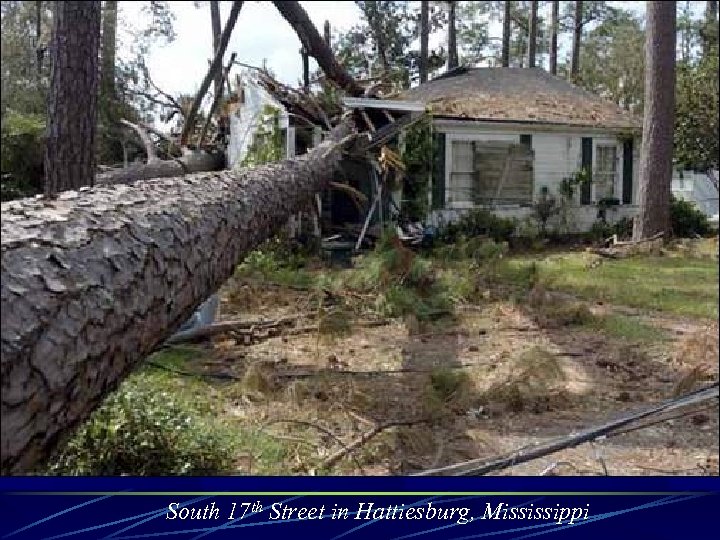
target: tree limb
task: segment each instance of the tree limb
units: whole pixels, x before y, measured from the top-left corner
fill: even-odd
[[[218,70],[222,69],[222,62],[229,40],[243,4],[243,1],[234,1],[233,5],[224,29],[221,35],[216,53],[206,75],[201,84],[185,119],[180,139],[180,145],[185,146],[194,127],[196,117],[203,99]]]
[[[283,17],[294,28],[306,52],[315,59],[320,67],[328,77],[349,94],[355,97],[363,96],[363,89],[353,78],[342,65],[337,62],[329,46],[321,36],[305,11],[297,1],[274,1],[273,3]]]
[[[151,163],[159,161],[153,141],[150,138],[147,132],[144,128],[137,124],[132,123],[125,119],[121,119],[120,123],[134,130],[138,135],[144,145],[147,156],[147,163]]]

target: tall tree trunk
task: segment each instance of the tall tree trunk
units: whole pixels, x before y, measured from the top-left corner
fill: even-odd
[[[211,23],[213,47],[213,57],[216,55],[219,48],[221,34],[222,32],[221,21],[219,7],[219,2],[216,0],[210,0]],[[214,79],[214,95],[217,96],[222,93],[222,70],[218,70]]]
[[[116,41],[118,6],[116,0],[106,0],[103,5],[102,22],[101,53],[101,95],[104,101],[109,103],[115,100],[116,94],[115,76],[116,58]]]
[[[570,78],[573,82],[577,81],[579,72],[580,52],[583,24],[582,20],[583,10],[583,0],[576,0],[575,6],[573,42],[572,50],[571,63]]]
[[[718,46],[718,0],[711,0],[706,2],[705,16],[701,31],[700,30],[704,58],[712,54],[717,54],[717,51],[713,50]]]
[[[239,260],[285,224],[289,216],[305,207],[331,181],[339,166],[347,140],[335,143],[354,129],[348,121],[331,132],[331,139],[301,157],[241,172],[223,171],[69,194],[53,202],[27,198],[3,204],[1,228],[3,241],[0,290],[2,300],[1,351],[1,469],[3,474],[26,472],[47,457],[58,445],[142,359],[175,331],[203,301],[231,276]]]
[[[528,29],[528,68],[534,68],[536,60],[537,23],[538,0],[532,0],[531,5]]]
[[[509,67],[510,51],[511,23],[511,10],[512,6],[510,1],[506,1],[504,4],[504,14],[503,25],[501,63],[502,61],[502,67]]]
[[[364,89],[354,80],[343,66],[337,62],[327,42],[323,39],[305,11],[297,1],[281,1],[273,1],[273,3],[285,20],[292,26],[308,54],[313,57],[326,75],[349,94],[355,97],[363,96]],[[329,32],[329,23],[327,27]]]
[[[331,39],[331,26],[329,20],[325,20],[324,25],[323,32],[323,38],[328,48],[332,48]]]
[[[420,48],[419,71],[419,77],[420,83],[425,83],[428,79],[428,54],[429,26],[429,11],[428,0],[422,0],[420,8],[421,9],[420,20]]]
[[[646,20],[644,113],[643,134],[639,167],[639,184],[638,201],[640,212],[634,223],[633,237],[637,240],[649,237],[659,232],[667,233],[670,229],[670,210],[675,96],[675,70],[676,14],[674,1],[648,1],[647,5]]]
[[[35,22],[36,26],[35,31],[36,64],[38,79],[41,75],[44,55],[44,49],[41,44],[42,26],[42,1],[38,0],[36,3],[36,18]]]
[[[198,111],[205,95],[212,81],[215,79],[216,73],[222,73],[223,61],[223,57],[243,3],[243,1],[234,1],[233,5],[225,27],[222,33],[218,47],[212,62],[205,77],[201,83],[200,87],[185,118],[180,140],[181,145],[186,145],[193,130]]]
[[[57,192],[92,185],[95,171],[95,144],[98,91],[98,57],[100,34],[101,12],[100,2],[67,1],[58,3],[55,11],[53,40],[51,50],[52,65],[51,72],[51,85],[48,102],[48,121],[45,160],[45,195],[53,198]]]
[[[551,74],[556,75],[557,73],[558,40],[558,29],[559,7],[559,1],[557,0],[552,1],[551,22],[551,29],[550,52],[549,66]]]
[[[456,18],[456,0],[450,0],[448,8],[448,71],[458,67],[459,63],[457,45]]]

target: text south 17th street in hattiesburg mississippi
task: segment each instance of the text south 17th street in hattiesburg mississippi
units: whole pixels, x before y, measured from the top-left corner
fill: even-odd
[[[267,519],[271,521],[292,520],[420,520],[453,522],[459,525],[471,523],[475,518],[470,515],[470,507],[443,507],[429,502],[421,506],[409,505],[398,505],[382,506],[372,502],[360,502],[356,508],[343,507],[335,504],[331,507],[323,505],[315,507],[295,507],[279,502],[263,507],[259,501],[233,502],[220,506],[214,501],[201,507],[182,506],[177,502],[170,503],[165,516],[165,520],[230,520],[243,519],[250,516],[257,517],[264,512],[268,512]],[[536,506],[532,503],[525,506],[513,506],[500,502],[486,502],[483,507],[484,512],[478,519],[503,520],[531,520],[552,522],[571,525],[576,522],[587,520],[589,513],[589,503],[582,507],[568,507],[557,504],[553,506]]]

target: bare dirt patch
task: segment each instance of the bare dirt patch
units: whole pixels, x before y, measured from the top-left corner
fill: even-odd
[[[282,448],[273,464],[258,454],[238,458],[239,473],[354,474],[404,474],[476,458],[488,458],[588,427],[717,379],[717,322],[626,312],[622,314],[664,332],[665,338],[648,343],[614,336],[585,324],[550,324],[528,309],[499,300],[458,309],[455,317],[418,325],[411,317],[370,328],[351,323],[346,335],[328,336],[315,332],[279,335],[249,346],[230,334],[216,337],[197,370],[225,374],[227,381],[217,381],[226,403],[223,414],[243,429],[257,431],[276,439]],[[583,445],[496,473],[516,475],[561,474],[655,475],[660,474],[717,474],[718,439],[718,403],[709,409],[596,443]],[[223,318],[272,319],[292,314],[312,312],[318,305],[316,293],[236,279],[221,290]],[[618,313],[610,306],[589,304],[582,308],[595,315]],[[329,467],[324,466],[336,452],[346,453]],[[371,432],[372,437],[348,451],[350,445]],[[295,325],[318,324],[309,319]]]

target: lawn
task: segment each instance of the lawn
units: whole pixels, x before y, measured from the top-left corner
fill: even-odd
[[[536,262],[539,281],[550,289],[571,293],[583,299],[665,312],[677,315],[701,318],[718,319],[718,265],[716,259],[683,257],[635,257],[626,259],[606,261],[596,268],[588,268],[588,264],[593,260],[589,254],[577,252],[550,255],[540,259],[531,259],[525,256],[507,260],[508,267],[516,269]]]

